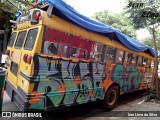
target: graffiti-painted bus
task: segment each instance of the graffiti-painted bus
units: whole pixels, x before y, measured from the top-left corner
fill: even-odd
[[[117,102],[119,95],[139,90],[148,89],[151,84],[154,66],[150,66],[154,59],[154,57],[148,49],[144,51],[134,51],[117,40],[112,33],[104,34],[84,28],[65,16],[59,9],[50,4],[46,4],[39,9],[35,8],[24,13],[17,19],[12,32],[6,53],[6,59],[5,64],[7,68],[8,72],[6,79],[5,90],[21,111],[38,110],[42,110],[46,111],[62,107],[66,107],[90,102],[100,100],[104,103],[104,108],[107,110],[113,109]]]

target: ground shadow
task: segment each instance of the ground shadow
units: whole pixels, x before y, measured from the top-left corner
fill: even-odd
[[[76,120],[88,117],[96,117],[100,116],[105,113],[106,114],[108,113],[109,115],[109,111],[104,111],[102,103],[102,101],[95,101],[97,102],[93,102],[85,104],[69,107],[56,110],[50,111],[51,112],[46,112],[44,116],[47,117],[51,117],[55,119],[75,119],[73,120],[78,119]],[[141,98],[145,96],[147,96],[148,92],[146,91],[139,91],[135,92],[127,94],[120,96],[118,101],[117,106],[121,105],[125,105],[125,104],[133,101],[137,99]]]

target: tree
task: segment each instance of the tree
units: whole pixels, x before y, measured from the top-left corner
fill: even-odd
[[[126,8],[126,14],[130,19],[133,23],[133,24],[136,29],[143,28],[147,28],[150,32],[152,36],[153,44],[154,42],[155,58],[155,66],[158,66],[157,49],[156,40],[156,30],[158,27],[160,23],[160,13],[159,15],[160,9],[160,5],[159,1],[155,0],[147,0],[143,2],[144,1],[140,2],[142,1],[135,2],[135,0],[126,0],[126,5],[125,10]],[[159,87],[157,71],[158,71],[157,67],[155,67],[155,78],[154,78],[156,82],[156,96],[158,99],[159,95]]]
[[[12,29],[10,27],[11,25],[9,21],[11,19],[12,19],[15,14],[17,9],[15,9],[17,8],[13,6],[7,2],[3,1],[5,2],[1,2],[0,0],[0,9],[1,13],[0,11],[1,21],[1,28],[2,26],[4,30],[8,32],[9,31]]]
[[[151,46],[149,47],[154,48],[153,38],[154,37],[150,36],[149,37],[142,39],[142,42],[146,45]],[[160,36],[160,30],[159,30],[155,32],[156,37],[157,35],[156,40],[157,50],[160,51],[160,39],[159,34]]]
[[[133,38],[136,38],[136,29],[135,31],[134,27],[131,22],[130,19],[129,19],[122,14],[117,14],[109,12],[105,10],[105,11],[100,12],[93,14],[95,15],[91,18],[93,18],[105,24],[113,27],[120,30],[120,31],[129,36]]]

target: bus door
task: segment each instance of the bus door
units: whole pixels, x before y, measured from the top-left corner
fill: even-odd
[[[12,55],[12,58],[10,68],[10,72],[13,73],[8,75],[8,76],[10,80],[11,83],[15,86],[17,86],[17,78],[19,73],[19,69],[21,61],[22,47],[26,37],[27,33],[27,32],[25,29],[24,31],[20,31],[18,34],[14,47]]]
[[[17,32],[13,32],[11,35],[11,36],[9,40],[9,41],[6,52],[6,56],[5,63],[7,68],[10,66],[12,57],[13,46],[17,36]]]

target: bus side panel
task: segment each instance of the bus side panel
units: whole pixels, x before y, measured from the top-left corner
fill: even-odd
[[[107,85],[107,81],[110,86],[112,83],[118,83],[120,87],[120,92],[121,94],[133,91],[139,90],[143,81],[144,77],[144,71],[137,66],[135,65],[131,66],[127,65],[115,64],[107,64],[106,68],[107,74],[106,81],[105,79]],[[107,89],[109,86],[107,86],[106,91]]]
[[[35,66],[34,73],[34,77],[35,79],[33,80],[35,84],[33,90],[34,94],[40,95],[40,94],[45,96],[45,102],[44,104],[39,104],[43,100],[40,100],[33,104],[30,104],[30,109],[34,109],[38,105],[40,105],[39,108],[42,108],[45,103],[45,107],[46,110],[51,109],[58,107],[65,106],[70,106],[74,104],[79,104],[86,103],[90,101],[94,101],[98,99],[102,99],[104,98],[104,94],[103,81],[105,79],[105,75],[104,64],[96,63],[92,62],[78,61],[72,61],[71,59],[65,60],[61,58],[54,58],[54,56],[50,57],[45,57],[37,54],[34,56]],[[31,101],[35,98],[31,98],[30,101]]]

